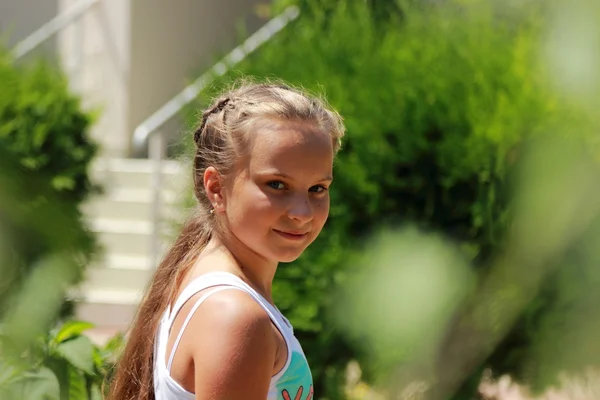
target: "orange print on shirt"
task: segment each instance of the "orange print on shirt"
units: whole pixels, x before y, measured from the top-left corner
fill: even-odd
[[[295,398],[293,400],[303,400],[302,397],[303,390],[303,386],[300,386],[297,393],[296,394]],[[291,397],[289,393],[285,388],[282,392],[283,399],[286,400],[291,400],[293,399]],[[313,392],[313,387],[311,384],[309,392],[307,396],[304,400],[312,400],[314,391]]]

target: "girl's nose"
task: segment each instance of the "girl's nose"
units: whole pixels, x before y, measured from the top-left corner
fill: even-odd
[[[312,206],[310,201],[306,195],[300,196],[295,196],[290,205],[288,212],[288,217],[298,221],[304,223],[311,221],[313,217],[313,211]]]

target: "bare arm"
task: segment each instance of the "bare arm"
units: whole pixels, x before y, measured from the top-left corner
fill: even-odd
[[[185,331],[187,351],[192,355],[195,392],[196,400],[265,400],[267,397],[270,379],[273,373],[277,352],[277,342],[271,322],[264,309],[246,293],[236,290],[225,290],[211,296],[198,308]]]

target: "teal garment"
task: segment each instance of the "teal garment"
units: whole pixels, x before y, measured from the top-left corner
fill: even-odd
[[[291,363],[277,382],[277,389],[283,400],[312,400],[313,396],[313,381],[309,366],[303,353],[295,351],[292,351]]]

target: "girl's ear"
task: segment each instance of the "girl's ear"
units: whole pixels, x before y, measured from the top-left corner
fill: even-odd
[[[215,213],[222,212],[225,210],[224,197],[224,179],[219,173],[216,168],[211,166],[206,169],[204,173],[203,180],[205,191],[209,200],[212,204]]]

